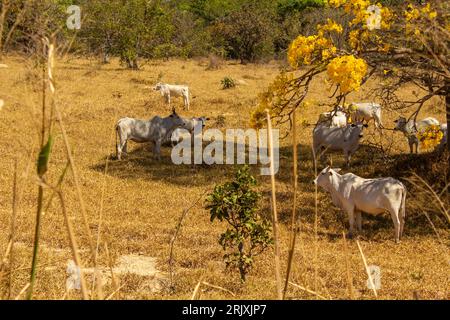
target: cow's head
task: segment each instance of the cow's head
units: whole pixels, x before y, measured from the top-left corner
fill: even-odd
[[[399,117],[398,119],[393,122],[397,124],[396,125],[394,129],[395,130],[401,131],[405,128],[407,123],[407,119],[403,117]]]
[[[169,117],[172,121],[173,127],[180,127],[185,128],[187,127],[187,123],[185,119],[179,116],[176,111],[175,108],[172,108],[172,113]]]
[[[368,128],[368,124],[356,123],[350,125],[352,129],[352,134],[357,134],[359,138],[363,138],[363,132],[365,128]]]
[[[330,190],[331,186],[337,182],[337,178],[341,169],[335,168],[337,169],[333,169],[329,166],[327,166],[316,178],[313,183],[321,187],[326,190]]]
[[[153,89],[155,91],[160,91],[162,88],[163,84],[161,83],[157,83]]]

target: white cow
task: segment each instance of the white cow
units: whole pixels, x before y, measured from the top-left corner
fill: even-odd
[[[347,117],[346,113],[340,110],[336,110],[338,111],[332,111],[323,113],[319,116],[319,120],[318,123],[322,123],[327,124],[330,128],[345,127],[347,124]]]
[[[331,194],[333,204],[345,211],[348,215],[350,228],[348,233],[352,237],[354,230],[355,217],[359,233],[362,229],[361,212],[377,215],[381,213],[389,212],[394,224],[395,234],[395,241],[399,242],[402,236],[405,222],[406,198],[407,191],[404,185],[398,180],[391,178],[365,179],[351,173],[341,175],[338,173],[340,169],[333,169],[326,167],[313,182]]]
[[[414,153],[414,144],[416,147],[416,153],[420,152],[419,151],[419,140],[417,136],[419,132],[423,132],[427,127],[434,125],[438,126],[440,125],[439,121],[434,118],[430,117],[424,119],[420,121],[416,122],[412,119],[408,121],[403,117],[399,117],[399,119],[395,120],[396,126],[393,130],[402,132],[408,140],[409,145],[410,149],[410,153]]]
[[[161,83],[157,83],[155,87],[154,86],[154,91],[160,91],[161,94],[169,105],[170,108],[171,102],[171,98],[174,97],[183,97],[184,102],[184,106],[188,111],[190,107],[189,90],[188,86],[180,85],[172,85]]]
[[[366,124],[349,124],[341,128],[331,128],[324,124],[318,124],[313,131],[313,147],[315,158],[321,150],[321,149],[325,151],[329,150],[334,151],[343,151],[346,158],[346,163],[347,167],[350,165],[351,157],[358,149],[360,140],[363,136],[363,129],[369,126]]]
[[[376,103],[371,102],[369,103],[354,103],[350,104],[349,111],[353,122],[364,122],[368,123],[369,121],[374,120],[377,129],[381,129],[383,126],[381,118],[381,105]]]
[[[154,146],[153,152],[157,159],[161,160],[161,153],[160,149],[162,144],[165,140],[175,129],[180,127],[185,128],[186,124],[184,119],[182,118],[173,110],[172,114],[169,117],[163,118],[156,116],[150,120],[142,120],[130,118],[123,118],[118,121],[116,125],[116,141],[119,137],[119,143],[116,142],[117,156],[118,160],[121,160],[122,153],[127,153],[127,144],[129,140],[139,143],[153,142]]]
[[[182,138],[186,138],[185,132],[187,134],[185,130],[187,130],[190,137],[193,138],[194,129],[198,126],[202,129],[206,126],[206,121],[210,120],[209,118],[203,117],[198,117],[196,118],[192,118],[188,119],[184,118],[184,120],[186,124],[184,128],[178,128],[174,130],[170,138],[170,143],[171,141],[172,146],[176,145],[181,142]]]

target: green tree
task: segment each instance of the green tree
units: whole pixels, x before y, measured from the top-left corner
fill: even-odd
[[[215,220],[224,221],[228,222],[229,228],[220,236],[219,243],[227,253],[223,256],[227,267],[239,270],[241,281],[245,282],[247,274],[253,266],[255,256],[263,252],[273,241],[270,235],[271,229],[270,223],[258,214],[258,202],[261,197],[260,193],[254,190],[256,184],[256,180],[249,172],[248,166],[245,166],[238,170],[233,181],[215,187],[214,191],[207,198],[207,202],[206,209],[210,210],[211,222]]]

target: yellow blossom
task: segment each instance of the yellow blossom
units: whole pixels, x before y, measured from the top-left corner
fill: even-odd
[[[359,90],[361,83],[367,72],[367,66],[366,62],[362,59],[356,58],[352,55],[347,55],[345,56],[337,57],[332,60],[327,67],[327,72],[328,76],[335,84],[339,85],[341,93],[348,93],[352,91]]]

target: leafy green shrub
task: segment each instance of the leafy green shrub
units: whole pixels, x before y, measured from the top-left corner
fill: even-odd
[[[208,195],[206,209],[210,210],[211,222],[217,219],[221,222],[225,220],[229,226],[227,230],[220,236],[219,242],[226,253],[223,258],[226,264],[227,269],[235,269],[239,270],[241,281],[245,282],[246,276],[253,266],[254,260],[254,256],[260,254],[273,243],[271,236],[271,224],[258,214],[258,203],[262,194],[254,190],[256,184],[256,180],[249,172],[248,166],[243,166],[236,174],[234,180],[221,185],[217,185],[212,193]]]
[[[230,77],[226,77],[221,80],[222,88],[223,90],[228,89],[236,87],[236,82]]]

